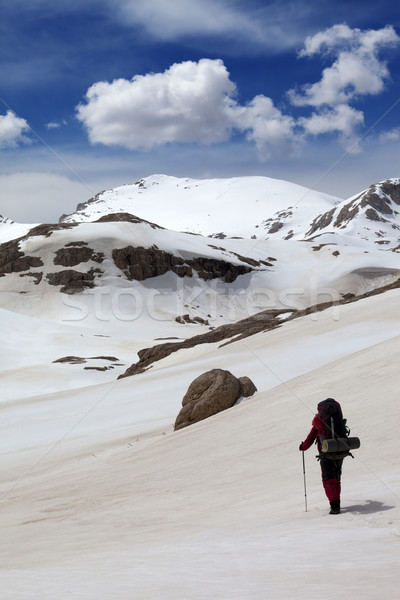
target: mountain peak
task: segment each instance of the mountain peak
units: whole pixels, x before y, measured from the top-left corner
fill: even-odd
[[[336,207],[315,218],[306,234],[306,239],[321,239],[336,233],[342,236],[351,235],[353,243],[362,240],[376,243],[392,249],[397,248],[400,242],[400,179],[390,179],[372,185],[365,191],[341,203]]]
[[[180,178],[159,174],[155,174],[132,183],[99,193],[86,203],[78,205],[75,213],[61,216],[60,222],[71,222],[94,221],[107,214],[118,213],[129,213],[169,229],[201,234],[213,238],[239,237],[264,239],[272,235],[281,239],[287,236],[301,239],[305,234],[304,223],[309,224],[316,214],[320,214],[338,205],[342,199],[309,189],[293,183],[261,176],[254,176],[213,179],[200,179]]]

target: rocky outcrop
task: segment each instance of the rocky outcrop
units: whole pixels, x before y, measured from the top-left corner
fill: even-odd
[[[20,249],[19,246],[20,239],[16,239],[0,244],[0,274],[4,274],[27,271],[33,267],[43,266],[43,263],[40,258],[25,255]]]
[[[175,318],[175,322],[182,324],[196,324],[209,325],[209,321],[197,316],[193,317],[192,317],[188,314],[183,314],[185,315],[180,315]]]
[[[319,230],[321,230],[329,226],[332,222],[336,210],[335,208],[315,218],[311,224],[310,228],[305,235],[308,236],[315,234]]]
[[[95,221],[99,223],[110,222],[128,222],[136,224],[140,223],[144,223],[150,226],[154,229],[164,229],[164,228],[156,224],[126,212],[121,212],[117,213],[111,213],[103,216]]]
[[[299,311],[291,311],[287,309],[273,309],[264,311],[252,316],[234,323],[222,325],[205,333],[191,337],[185,340],[178,342],[168,342],[151,347],[142,349],[138,351],[139,361],[127,369],[119,378],[127,377],[141,373],[150,368],[153,363],[158,361],[181,349],[191,348],[204,343],[212,343],[224,341],[226,343],[239,340],[263,331],[266,331],[281,326],[283,321],[279,316],[283,313],[289,313],[293,315],[299,314]]]
[[[61,265],[67,267],[71,267],[90,260],[100,263],[104,260],[104,253],[97,253],[84,242],[73,242],[66,245],[66,246],[55,251],[55,257],[53,261],[55,265]]]
[[[22,273],[18,276],[23,277],[31,277],[34,282],[35,285],[39,285],[41,282],[43,278],[43,272],[29,272],[27,273]]]
[[[38,285],[42,282],[61,287],[63,293],[72,294],[94,286],[95,275],[103,273],[92,264],[111,259],[129,281],[141,281],[171,272],[182,278],[196,275],[205,281],[219,279],[227,283],[232,283],[241,275],[252,272],[254,268],[270,267],[271,263],[255,260],[224,251],[227,258],[213,257],[189,254],[188,258],[184,258],[177,253],[161,249],[155,244],[148,248],[131,245],[120,248],[112,248],[111,241],[107,244],[102,244],[101,248],[104,252],[97,249],[95,240],[90,244],[84,240],[67,242],[69,236],[60,236],[54,235],[53,240],[45,244],[34,239],[41,236],[49,237],[59,230],[66,230],[78,227],[79,223],[61,223],[57,224],[43,224],[31,228],[27,234],[16,239],[0,244],[0,278],[12,273],[29,273],[34,284]],[[128,223],[145,225],[154,229],[164,229],[156,225],[128,213],[116,213],[101,217],[97,222],[102,223],[122,221]],[[48,257],[58,267],[64,267],[65,270],[50,269],[50,273],[39,273],[36,268],[44,266],[44,262],[48,263]],[[98,227],[109,236],[109,229],[104,230],[92,222],[91,227]],[[30,257],[22,250],[29,247]],[[187,322],[183,316],[181,322]],[[137,235],[134,229],[133,238]]]
[[[77,356],[66,356],[53,361],[53,363],[57,363],[71,365],[79,365],[87,363],[89,361],[95,361],[95,364],[92,366],[86,366],[82,368],[85,370],[94,370],[103,372],[114,369],[114,367],[118,366],[122,366],[117,357],[111,356],[100,356],[90,357],[86,358]],[[101,366],[97,363],[106,363],[105,365]]]
[[[149,248],[130,246],[112,250],[112,257],[116,266],[124,273],[128,280],[133,280],[142,281],[148,278],[155,277],[166,273],[171,270],[181,277],[192,275],[192,271],[184,260],[171,254],[158,249],[155,245]]]
[[[361,194],[345,202],[325,213],[316,217],[312,223],[310,229],[307,231],[306,236],[311,236],[331,225],[333,229],[343,229],[356,218],[360,214],[365,214],[368,221],[375,222],[388,223],[390,218],[396,217],[400,213],[396,206],[400,206],[400,179],[395,180],[389,180],[376,184],[371,185],[370,188]],[[393,223],[392,228],[398,229],[397,225]]]
[[[70,269],[71,270],[65,270],[53,273],[48,273],[46,277],[49,284],[55,286],[62,286],[60,290],[62,292],[70,295],[81,292],[87,288],[93,288],[95,284],[94,282],[96,275],[102,274],[102,270],[93,268],[86,272],[81,272]]]
[[[168,252],[159,249],[155,244],[149,248],[128,246],[123,248],[112,250],[112,257],[115,264],[125,275],[130,280],[142,281],[148,278],[159,276],[171,271],[181,277],[192,277],[195,270],[199,277],[204,280],[208,280],[220,278],[228,283],[235,281],[238,276],[253,271],[250,267],[243,265],[237,265],[221,260],[203,257],[199,257],[185,260]]]
[[[79,225],[76,223],[60,223],[58,224],[41,224],[29,230],[27,234],[19,239],[27,239],[34,236],[42,236],[49,237],[54,231],[71,229]]]
[[[196,378],[190,385],[182,401],[182,408],[176,420],[174,429],[178,430],[205,419],[220,412],[232,407],[238,400],[241,396],[244,388],[240,380],[227,370],[217,369],[213,369]],[[253,383],[246,376],[244,385],[247,390],[256,389]]]
[[[205,333],[191,337],[183,341],[169,342],[138,350],[139,361],[130,366],[123,374],[119,375],[118,379],[142,373],[151,368],[152,364],[182,349],[192,348],[200,344],[222,342],[221,346],[241,340],[261,332],[266,332],[281,326],[286,321],[322,311],[337,305],[347,304],[391,290],[400,288],[400,278],[390,283],[359,295],[351,294],[343,294],[342,299],[317,304],[302,310],[275,309],[262,311],[250,317],[231,324],[222,325]],[[282,316],[284,312],[286,316]]]
[[[81,212],[84,216],[85,215],[84,210],[91,204],[97,202],[105,190],[103,190],[87,201],[83,203],[78,203],[76,209],[77,212]],[[59,223],[63,223],[69,220],[69,219],[71,215],[67,214],[63,214],[59,219]]]
[[[78,224],[41,224],[29,230],[27,234],[18,238],[6,242],[0,245],[0,276],[9,273],[20,272],[27,271],[32,268],[45,265],[39,257],[34,257],[26,255],[20,250],[20,242],[28,239],[31,237],[42,236],[49,237],[55,230],[70,229]]]

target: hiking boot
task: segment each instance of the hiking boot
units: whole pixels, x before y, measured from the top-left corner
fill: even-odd
[[[334,500],[330,502],[331,509],[329,514],[339,514],[340,512],[340,500]]]

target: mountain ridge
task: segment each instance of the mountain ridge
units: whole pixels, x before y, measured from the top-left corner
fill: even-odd
[[[158,223],[166,228],[201,234],[205,236],[223,239],[229,237],[263,238],[272,229],[276,228],[279,218],[285,215],[285,223],[296,229],[299,223],[336,206],[343,199],[310,189],[286,181],[258,176],[212,179],[199,179],[179,178],[163,175],[152,175],[136,182],[101,192],[87,202],[79,204],[75,213],[60,216],[60,222],[69,222],[92,221],[105,214],[116,212],[128,212]]]
[[[369,188],[345,201],[314,220],[306,234],[305,238],[311,241],[321,238],[326,238],[335,233],[340,233],[349,229],[353,238],[368,240],[368,236],[374,237],[374,243],[395,250],[399,250],[400,240],[400,179],[389,179],[376,184],[372,184]]]
[[[238,321],[262,310],[300,310],[330,299],[340,300],[350,294],[357,296],[395,281],[400,271],[396,255],[400,250],[400,179],[391,179],[374,185],[346,201],[312,192],[290,183],[259,177],[236,178],[217,180],[193,180],[154,175],[130,185],[103,192],[57,224],[26,225],[7,222],[0,223],[0,286],[4,306],[34,315],[54,314],[57,319],[66,317],[66,303],[59,295],[78,295],[85,315],[109,296],[107,305],[110,309],[116,298],[123,298],[125,305],[136,303],[130,311],[136,314],[138,306],[152,302],[157,292],[160,302],[155,314],[173,322],[180,323],[183,330],[193,326],[219,326],[229,321]],[[224,219],[238,228],[205,235],[209,227],[223,229]],[[238,233],[253,232],[258,229],[265,231],[261,237],[243,237]],[[167,218],[189,231],[168,228],[163,220]],[[176,326],[159,335],[176,335]],[[299,200],[287,196],[288,191],[297,193]],[[149,339],[141,326],[141,340]],[[144,210],[141,215],[132,211],[137,208]],[[269,205],[269,216],[264,212]]]
[[[238,236],[256,239],[276,239],[313,241],[350,243],[366,246],[371,240],[382,249],[396,250],[400,245],[400,179],[394,178],[373,184],[365,190],[345,200],[280,180],[263,177],[247,177],[213,180],[197,180],[178,178],[162,175],[153,175],[136,182],[101,192],[87,202],[79,205],[74,213],[60,217],[60,222],[75,222],[96,220],[102,215],[117,212],[130,212],[143,218],[152,220],[170,229],[176,229],[221,239]]]

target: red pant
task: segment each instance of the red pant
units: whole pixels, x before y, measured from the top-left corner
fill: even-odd
[[[341,476],[343,459],[335,460],[325,458],[321,458],[320,460],[322,479],[325,492],[327,497],[330,502],[334,500],[340,500],[341,486]]]

